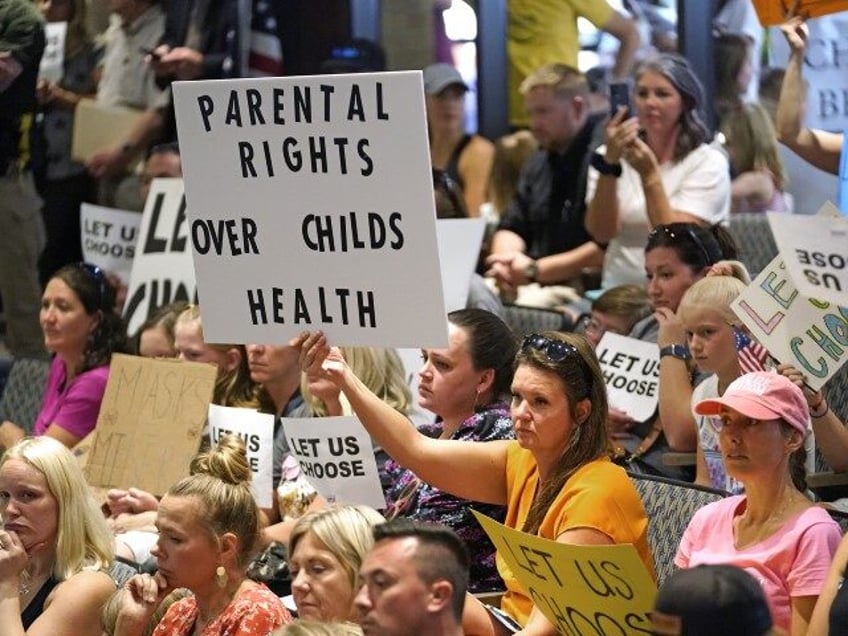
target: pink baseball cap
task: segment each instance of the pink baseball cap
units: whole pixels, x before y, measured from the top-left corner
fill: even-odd
[[[695,413],[702,415],[718,415],[722,407],[730,408],[750,418],[757,420],[783,420],[805,436],[810,428],[809,407],[801,390],[786,377],[774,372],[763,371],[744,374],[730,384],[722,397],[703,400],[695,405]]]

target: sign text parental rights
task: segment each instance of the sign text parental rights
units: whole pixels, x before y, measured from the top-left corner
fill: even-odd
[[[401,346],[447,341],[435,230],[432,189],[420,73],[414,72],[179,83],[174,87],[190,221],[190,236],[204,318],[204,330],[212,342],[279,342],[304,330],[322,329],[338,344]]]

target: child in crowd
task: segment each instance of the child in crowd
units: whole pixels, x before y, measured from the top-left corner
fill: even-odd
[[[737,349],[750,342],[750,338],[730,308],[730,304],[747,286],[741,281],[731,276],[708,276],[695,283],[685,292],[678,308],[678,316],[684,327],[690,354],[699,371],[711,374],[693,388],[691,399],[692,405],[709,398],[720,397],[732,381],[742,374]],[[741,484],[726,474],[718,442],[718,434],[709,416],[695,415],[698,437],[696,473],[696,483],[737,494],[742,490]]]
[[[596,348],[605,333],[609,332],[625,336],[629,334],[635,324],[649,315],[652,311],[649,297],[644,286],[633,284],[627,284],[614,287],[606,291],[594,301],[591,307],[591,313],[581,322],[584,334],[591,345]]]

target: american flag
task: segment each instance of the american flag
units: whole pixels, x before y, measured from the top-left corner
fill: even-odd
[[[769,355],[769,353],[765,347],[751,337],[739,327],[734,325],[734,335],[738,361],[742,374],[747,373],[767,370],[766,365]]]
[[[283,0],[253,0],[250,30],[247,73],[249,77],[282,76],[283,68],[283,61],[282,46],[279,36],[277,19],[274,9],[274,2],[279,2]]]

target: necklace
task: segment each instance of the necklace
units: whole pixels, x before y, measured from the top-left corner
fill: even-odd
[[[774,534],[775,526],[780,526],[791,506],[802,499],[807,500],[800,493],[790,488],[787,495],[783,497],[781,503],[773,509],[769,516],[756,524],[747,520],[749,508],[746,503],[746,509],[742,514],[735,518],[736,542],[738,548],[754,544]]]

